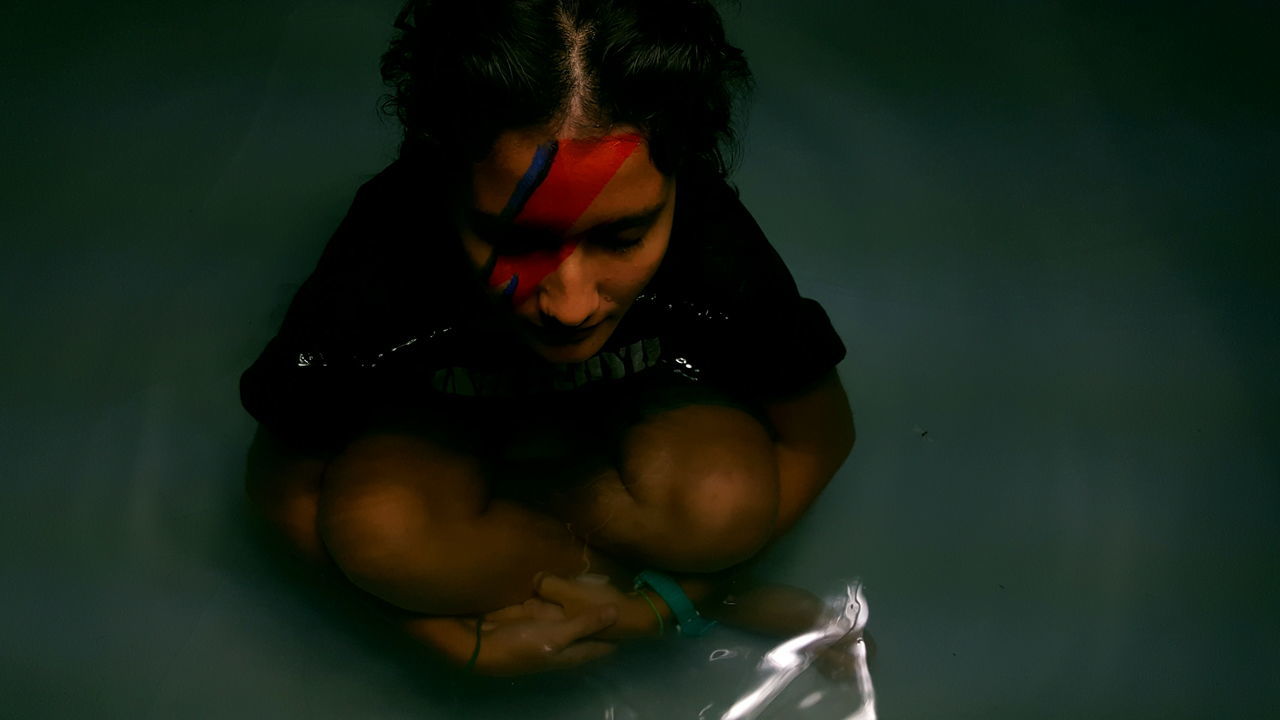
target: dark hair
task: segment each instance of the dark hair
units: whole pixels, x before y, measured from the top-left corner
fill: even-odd
[[[395,34],[380,64],[383,81],[392,91],[383,101],[382,110],[399,118],[403,128],[401,159],[434,156],[453,162],[483,159],[501,131],[566,121],[571,107],[592,127],[631,123],[645,133],[655,166],[668,176],[688,170],[726,177],[739,152],[733,122],[740,104],[752,87],[752,76],[743,52],[726,41],[721,18],[711,0],[409,0],[395,18]]]

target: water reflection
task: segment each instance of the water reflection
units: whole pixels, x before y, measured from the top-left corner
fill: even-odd
[[[867,663],[867,646],[864,639],[868,610],[861,582],[856,581],[846,586],[844,596],[838,599],[837,609],[825,623],[811,631],[792,638],[778,645],[763,656],[756,669],[757,679],[753,687],[744,694],[721,716],[719,720],[751,720],[759,717],[775,703],[785,690],[823,654],[845,655],[851,666],[852,678],[858,692],[859,705],[847,720],[872,720],[876,718],[874,692]],[[808,710],[824,699],[825,691],[818,690],[805,696],[798,704],[798,709]]]

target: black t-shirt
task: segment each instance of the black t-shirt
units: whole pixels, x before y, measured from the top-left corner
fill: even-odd
[[[301,438],[337,437],[383,412],[460,398],[553,397],[587,388],[623,387],[633,377],[665,374],[675,381],[711,386],[749,401],[766,402],[800,392],[842,360],[846,350],[819,303],[799,296],[793,277],[730,185],[719,179],[680,178],[670,243],[662,265],[598,354],[583,363],[561,365],[544,362],[505,328],[466,259],[442,199],[446,197],[426,174],[399,160],[360,187],[351,208],[328,243],[317,266],[293,298],[280,331],[240,380],[244,408],[269,428]]]

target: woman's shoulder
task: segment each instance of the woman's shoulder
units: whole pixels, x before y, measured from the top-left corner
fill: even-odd
[[[372,176],[364,180],[358,187],[348,215],[353,215],[363,221],[381,220],[383,224],[405,222],[415,214],[420,221],[425,217],[443,215],[445,210],[434,182],[418,165],[405,159],[397,159]]]
[[[737,186],[724,178],[712,176],[682,178],[677,188],[677,205],[668,252],[654,285],[669,292],[700,297],[720,303],[733,303],[761,293],[793,293],[794,289],[789,272],[753,214],[744,204]]]
[[[325,254],[347,255],[350,260],[360,260],[355,265],[374,266],[381,272],[439,267],[444,260],[451,260],[452,239],[455,232],[446,202],[438,188],[439,182],[417,165],[404,159],[397,159],[359,185],[350,206],[326,248]]]
[[[445,301],[465,286],[461,252],[449,233],[454,232],[444,209],[424,195],[418,174],[398,160],[361,184],[345,215],[326,244],[318,262],[292,302],[285,323],[284,331],[304,330],[318,336],[361,337],[367,335],[402,334],[404,326],[419,324],[426,318],[430,322],[444,322],[443,316],[451,316],[454,305]]]

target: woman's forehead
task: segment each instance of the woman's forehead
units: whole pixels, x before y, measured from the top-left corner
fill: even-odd
[[[668,190],[668,180],[652,163],[644,137],[632,132],[615,132],[607,136],[558,138],[534,131],[508,131],[499,136],[490,154],[472,168],[472,209],[488,215],[505,215],[521,224],[543,225],[550,229],[585,228],[602,221],[661,204]],[[516,212],[531,198],[551,212]],[[547,203],[548,196],[554,197],[554,202]]]

